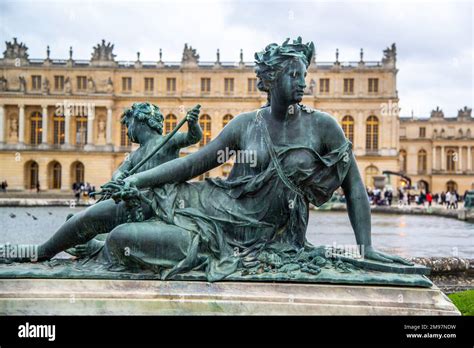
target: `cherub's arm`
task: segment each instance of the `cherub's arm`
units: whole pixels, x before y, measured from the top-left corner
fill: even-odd
[[[180,148],[187,147],[194,144],[198,143],[201,139],[203,134],[200,126],[198,122],[198,114],[188,113],[187,117],[188,129],[188,133],[177,133],[174,140],[177,147]]]
[[[133,168],[130,158],[131,154],[129,154],[122,164],[117,169],[113,174],[112,176],[112,180],[124,179],[124,178],[128,176],[128,171]]]

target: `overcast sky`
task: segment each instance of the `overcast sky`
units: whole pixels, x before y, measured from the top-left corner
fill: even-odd
[[[0,40],[4,50],[4,41],[17,37],[28,45],[30,58],[45,58],[46,45],[50,45],[52,58],[67,58],[69,46],[73,46],[75,59],[89,59],[94,45],[104,39],[115,44],[114,51],[118,60],[135,60],[137,51],[141,52],[141,61],[157,61],[159,48],[163,48],[163,61],[180,61],[185,41],[197,49],[202,61],[214,61],[216,49],[220,49],[222,61],[238,61],[240,48],[244,49],[244,60],[253,61],[253,53],[272,42],[280,43],[287,37],[302,36],[304,41],[315,41],[318,61],[334,61],[335,51],[339,47],[341,61],[358,61],[360,48],[364,48],[366,61],[382,59],[382,50],[395,41],[398,53],[398,88],[402,114],[425,116],[438,105],[450,116],[457,114],[457,110],[465,105],[472,107],[474,99],[474,6],[472,1],[256,1],[121,1],[117,0],[25,1],[0,0]]]

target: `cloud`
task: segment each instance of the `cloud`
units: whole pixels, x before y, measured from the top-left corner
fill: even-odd
[[[449,115],[454,115],[462,105],[472,106],[474,95],[473,68],[474,54],[474,5],[469,1],[446,2],[442,1],[351,1],[229,1],[90,1],[6,1],[0,3],[0,40],[10,40],[15,36],[28,45],[30,57],[40,58],[45,56],[46,45],[50,45],[52,57],[67,58],[69,46],[73,46],[75,59],[89,59],[94,46],[103,38],[115,44],[115,52],[119,60],[135,60],[137,51],[141,51],[141,60],[157,61],[159,48],[163,48],[163,60],[179,62],[185,41],[197,49],[202,61],[214,61],[216,49],[220,49],[222,61],[237,61],[242,47],[245,60],[253,60],[253,53],[271,42],[281,42],[287,37],[302,36],[305,41],[315,41],[319,61],[333,61],[335,49],[339,48],[341,61],[358,61],[360,48],[364,48],[365,60],[381,60],[383,49],[394,42],[398,45],[398,87],[403,115],[415,109],[421,115],[427,115],[437,104]]]

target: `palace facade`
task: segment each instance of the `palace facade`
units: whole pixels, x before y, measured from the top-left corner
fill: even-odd
[[[459,110],[457,115],[453,117],[445,117],[443,111],[438,107],[431,112],[430,117],[421,118],[417,117],[400,118],[400,171],[406,175],[421,188],[438,193],[449,190],[456,190],[461,193],[467,190],[474,190],[473,152],[474,148],[474,120],[472,116],[472,109],[465,107]]]
[[[201,142],[182,151],[182,155],[195,151],[212,140],[231,119],[240,113],[256,109],[266,103],[266,95],[257,90],[253,63],[245,62],[241,50],[238,62],[221,62],[218,50],[215,62],[201,62],[195,49],[185,44],[181,62],[164,62],[160,51],[158,60],[154,62],[141,61],[139,52],[135,62],[117,61],[113,52],[114,46],[103,41],[94,47],[91,58],[87,60],[74,59],[71,47],[68,59],[51,59],[48,48],[44,59],[29,59],[26,45],[15,40],[7,43],[0,64],[0,181],[7,180],[10,190],[27,190],[35,187],[38,182],[42,190],[70,190],[73,182],[87,182],[97,187],[110,179],[113,172],[133,149],[126,136],[126,129],[120,123],[121,113],[134,102],[148,101],[159,106],[165,118],[165,133],[170,131],[192,106],[198,103],[202,104],[200,122],[204,134]],[[367,187],[384,180],[383,171],[400,172],[400,142],[408,141],[409,126],[405,126],[405,135],[401,136],[396,81],[396,47],[393,45],[383,51],[382,60],[365,62],[362,50],[358,61],[341,62],[337,50],[334,62],[320,62],[314,57],[308,72],[306,89],[303,104],[328,112],[336,118],[352,143],[361,173]],[[202,176],[227,176],[233,165],[227,163]],[[440,172],[436,186],[428,174],[415,177],[437,187],[444,180]],[[411,151],[416,151],[406,145],[403,150],[407,153],[407,173],[411,174]],[[473,175],[457,182],[459,189],[472,185]],[[399,176],[389,176],[387,183],[395,187],[399,184]],[[449,137],[445,137],[446,143],[436,143],[436,149],[443,145],[446,152],[450,149]],[[466,157],[467,137],[462,148]],[[468,155],[463,166],[468,169]],[[451,131],[445,126],[446,135]],[[425,148],[431,154],[431,148]]]

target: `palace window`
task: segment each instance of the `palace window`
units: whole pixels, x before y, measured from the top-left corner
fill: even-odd
[[[202,138],[200,142],[200,146],[203,146],[210,142],[211,138],[211,119],[209,115],[205,114],[200,117],[199,122],[200,126],[202,130],[203,134]]]
[[[418,152],[418,173],[421,174],[425,174],[427,171],[427,152],[423,149]]]
[[[30,161],[25,165],[26,169],[26,184],[25,188],[28,189],[35,189],[39,179],[39,167],[37,162],[34,161]]]
[[[377,117],[373,115],[372,115],[367,118],[366,125],[366,150],[369,151],[374,151],[378,150],[379,125],[379,121]]]
[[[177,125],[177,118],[175,115],[171,114],[170,114],[166,116],[164,122],[164,133],[165,135],[171,132]]]
[[[446,183],[446,188],[447,192],[451,192],[456,191],[458,190],[458,186],[457,183],[451,180]]]
[[[125,92],[131,92],[132,88],[132,78],[130,77],[122,77],[122,91]]]
[[[378,93],[379,89],[379,79],[377,78],[369,78],[368,81],[368,92],[371,93]]]
[[[64,90],[64,76],[60,75],[55,75],[54,78],[54,89],[58,91],[60,91]]]
[[[248,91],[249,93],[253,93],[257,92],[257,79],[255,78],[248,78]]]
[[[208,178],[210,177],[210,173],[208,172],[205,173],[199,176],[199,181],[203,181],[206,179],[204,178]]]
[[[34,112],[31,114],[30,123],[30,144],[33,145],[37,145],[41,143],[42,141],[42,116],[40,112]]]
[[[226,114],[223,118],[223,127],[225,127],[233,118],[233,116],[229,114]]]
[[[145,92],[152,92],[154,89],[154,78],[146,78],[144,79],[145,87]]]
[[[40,90],[41,88],[41,76],[39,75],[32,75],[32,90]]]
[[[319,80],[320,84],[320,89],[319,87],[320,93],[329,93],[330,79],[328,78],[322,78]]]
[[[205,93],[209,93],[211,90],[211,79],[209,78],[201,78],[201,92]]]
[[[72,179],[73,179],[73,183],[83,183],[86,181],[84,180],[85,174],[84,176],[85,171],[84,164],[80,162],[74,162],[71,167],[71,173],[73,174]]]
[[[168,93],[172,93],[176,92],[176,78],[167,78],[166,81],[167,81],[166,85],[167,91]]]
[[[59,145],[64,144],[65,138],[65,119],[64,115],[57,115],[55,114],[53,118],[53,142],[55,145]]]
[[[347,115],[343,117],[342,122],[342,128],[344,132],[347,139],[353,143],[354,139],[354,120],[352,116],[348,115]]]
[[[344,94],[353,94],[354,92],[354,79],[352,78],[345,78],[344,81]]]
[[[225,93],[233,93],[234,91],[234,78],[225,78],[224,81]]]
[[[87,77],[85,76],[77,76],[77,90],[81,91],[85,91],[87,88]]]
[[[457,155],[455,151],[451,149],[447,151],[447,171],[455,171],[456,167]]]
[[[365,171],[365,185],[369,187],[374,187],[374,176],[378,175],[379,173],[379,172],[378,168],[372,165],[371,165],[367,167]]]
[[[49,188],[52,189],[60,189],[61,187],[61,181],[62,169],[60,163],[56,162],[52,162],[49,166]]]
[[[127,135],[127,128],[125,124],[121,124],[121,130],[120,145],[123,146],[131,146],[131,142],[129,137]]]
[[[400,150],[399,154],[400,166],[402,172],[405,173],[407,172],[407,154],[405,150]]]
[[[420,127],[419,130],[419,137],[421,138],[425,138],[426,136],[426,128],[424,127]]]
[[[76,123],[76,145],[85,145],[87,141],[87,117],[83,116],[77,116],[79,117],[75,117]]]
[[[222,166],[222,173],[225,178],[227,178],[229,175],[232,169],[232,165],[233,164],[227,163]]]

